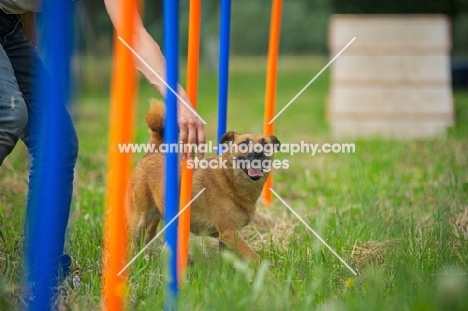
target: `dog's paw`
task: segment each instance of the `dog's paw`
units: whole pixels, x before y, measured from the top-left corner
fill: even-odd
[[[253,252],[252,254],[249,254],[249,258],[247,258],[251,261],[250,262],[256,265],[259,265],[261,262],[261,258],[257,253]]]

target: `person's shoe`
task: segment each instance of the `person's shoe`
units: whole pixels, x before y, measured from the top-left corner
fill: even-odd
[[[63,254],[55,258],[53,264],[57,268],[56,272],[53,277],[56,279],[55,285],[53,289],[50,303],[50,307],[54,306],[54,301],[57,299],[62,283],[65,283],[67,278],[70,273],[72,261],[71,257],[67,254]],[[36,289],[35,287],[35,283],[29,280],[25,286],[23,296],[26,303],[29,309],[34,310],[38,310],[42,309],[42,306],[39,306],[35,296]]]
[[[70,270],[72,262],[71,258],[68,254],[64,254],[56,258],[58,268],[57,275],[57,283],[59,284],[70,274]]]

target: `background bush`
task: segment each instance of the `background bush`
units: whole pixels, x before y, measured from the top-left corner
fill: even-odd
[[[332,0],[289,0],[283,2],[283,8],[280,51],[282,55],[319,54],[327,54],[327,46],[328,21],[331,14],[446,14],[451,18],[453,27],[453,53],[457,55],[468,55],[468,0],[395,0],[391,1],[383,0],[354,0],[350,1]],[[271,11],[271,0],[234,0],[232,4],[231,37],[231,55],[265,55],[267,51],[270,15]],[[85,51],[89,54],[102,54],[109,55],[112,40],[112,26],[104,8],[102,1],[78,1],[76,5],[77,16],[76,23],[79,33],[77,39],[77,46],[80,51]],[[206,49],[207,42],[218,36],[219,24],[219,0],[203,0],[202,34],[203,45]],[[145,1],[144,18],[146,27],[154,36],[158,42],[162,42],[162,0],[156,1]],[[180,0],[181,12],[180,32],[181,36],[181,54],[185,53],[186,49],[187,36],[188,0]]]

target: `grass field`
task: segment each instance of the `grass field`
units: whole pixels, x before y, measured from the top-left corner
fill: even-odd
[[[197,238],[193,246],[193,265],[188,269],[187,282],[182,286],[179,302],[181,310],[468,310],[468,245],[455,225],[457,217],[468,209],[468,92],[455,93],[457,126],[448,130],[446,137],[432,140],[403,141],[374,139],[351,141],[337,141],[331,137],[325,118],[325,106],[330,78],[327,70],[277,119],[276,132],[281,142],[294,143],[302,140],[312,143],[355,142],[355,154],[279,155],[280,159],[289,159],[289,169],[275,171],[275,190],[293,208],[360,274],[354,277],[276,198],[272,208],[258,205],[259,219],[243,230],[244,235],[266,262],[256,271],[229,255],[218,256],[211,240]],[[73,259],[73,276],[79,276],[80,285],[69,282],[63,286],[60,305],[75,310],[99,310],[101,299],[102,240],[109,102],[107,87],[102,90],[78,94],[73,113],[80,140],[80,153],[76,169],[75,189],[66,248]],[[19,298],[22,268],[20,239],[27,188],[28,154],[20,143],[0,169],[0,226],[2,237],[0,248],[0,310],[8,305],[21,306]],[[266,60],[262,58],[233,59],[231,66],[228,128],[241,132],[262,132]],[[165,292],[165,259],[161,241],[145,253],[129,269],[128,305],[131,310],[157,310],[163,308]],[[281,58],[279,73],[277,104],[279,110],[326,64],[326,57]],[[216,131],[217,76],[203,70],[200,75],[199,112],[208,123],[206,129],[209,139],[214,139]],[[145,143],[148,137],[144,119],[148,99],[156,93],[143,81],[139,98],[136,141]]]

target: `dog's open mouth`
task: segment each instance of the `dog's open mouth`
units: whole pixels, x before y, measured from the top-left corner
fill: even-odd
[[[260,179],[264,174],[261,169],[257,168],[246,168],[244,170],[249,178],[250,179],[254,181],[256,181]]]

